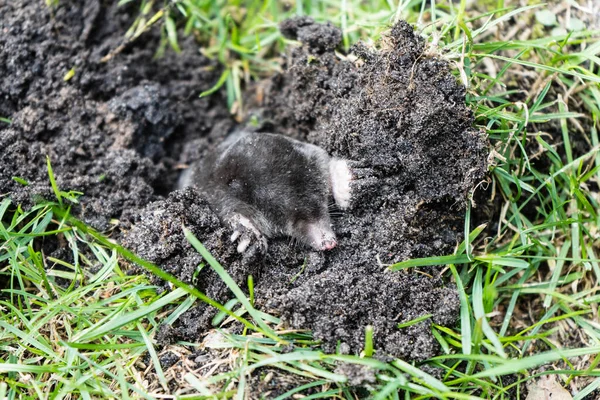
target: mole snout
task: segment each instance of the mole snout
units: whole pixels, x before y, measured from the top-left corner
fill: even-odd
[[[331,227],[326,225],[322,223],[313,223],[307,225],[307,236],[309,240],[309,244],[316,250],[322,251],[325,250],[331,250],[337,246],[337,241],[336,236]]]
[[[327,240],[323,242],[321,251],[322,250],[330,250],[336,247],[337,243],[334,238],[333,240],[332,240]]]

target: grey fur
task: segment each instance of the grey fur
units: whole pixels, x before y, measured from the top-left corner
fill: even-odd
[[[332,175],[330,166],[334,160],[322,149],[317,146],[301,142],[281,135],[240,131],[232,135],[219,145],[214,152],[182,173],[178,186],[183,187],[192,185],[198,187],[222,220],[231,225],[234,230],[232,241],[239,240],[238,249],[241,253],[246,250],[251,242],[266,247],[266,237],[289,236],[318,250],[327,250],[336,246],[336,238],[332,228],[328,206],[332,193]]]

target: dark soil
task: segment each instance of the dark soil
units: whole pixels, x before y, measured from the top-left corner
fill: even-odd
[[[169,193],[177,179],[177,165],[198,159],[234,127],[221,93],[200,100],[198,94],[212,86],[220,74],[218,66],[198,53],[196,43],[184,40],[182,54],[153,59],[161,37],[155,30],[147,33],[105,64],[99,60],[120,44],[137,11],[135,7],[117,9],[113,1],[62,2],[52,12],[35,1],[0,1],[0,116],[12,118],[11,126],[0,122],[0,194],[8,195],[17,203],[30,204],[39,196],[53,198],[45,164],[49,155],[60,188],[84,192],[74,213],[97,228],[106,229],[113,218],[120,222],[114,235],[141,256],[224,303],[231,294],[209,266],[197,271],[202,259],[184,239],[181,224],[188,226],[244,289],[249,273],[255,277],[257,306],[281,316],[290,327],[311,329],[328,352],[359,353],[363,347],[365,326],[374,325],[377,355],[419,360],[436,355],[439,346],[430,331],[430,322],[450,326],[456,322],[459,306],[457,291],[440,279],[439,268],[391,272],[384,266],[408,258],[450,253],[460,241],[467,195],[485,175],[487,152],[485,140],[471,128],[472,116],[464,101],[465,91],[452,74],[446,61],[426,53],[425,43],[403,22],[396,24],[377,50],[357,45],[346,59],[333,53],[341,38],[339,30],[330,24],[322,25],[305,18],[284,22],[281,32],[306,43],[287,54],[284,72],[246,91],[253,114],[259,120],[259,130],[286,134],[321,146],[334,156],[351,160],[355,179],[353,204],[334,221],[339,247],[327,253],[290,245],[288,238],[272,240],[265,258],[242,259],[228,239],[232,232],[221,224],[199,192],[193,189]],[[207,328],[214,311],[200,304],[161,334],[161,343],[198,339]],[[432,319],[400,330],[395,325],[429,313]],[[75,66],[74,78],[63,82],[64,75]],[[16,176],[30,182],[26,187],[11,179]],[[355,371],[356,382],[370,380]]]
[[[287,270],[290,277],[297,272],[306,257],[307,267],[302,275],[291,284],[257,288],[270,307],[281,311],[285,321],[295,327],[310,327],[328,351],[334,351],[338,342],[349,346],[349,351],[355,353],[363,347],[365,325],[374,325],[376,346],[385,353],[411,359],[428,358],[437,352],[437,343],[431,335],[428,322],[400,330],[395,325],[432,312],[434,322],[444,325],[453,324],[458,313],[458,299],[454,288],[444,286],[437,269],[430,269],[423,274],[388,272],[383,265],[410,258],[449,253],[460,240],[466,195],[483,177],[486,167],[487,148],[479,133],[473,130],[471,112],[464,104],[465,91],[451,74],[447,63],[439,58],[426,55],[423,42],[406,23],[396,24],[378,51],[358,44],[354,49],[358,61],[340,60],[333,51],[334,45],[315,45],[307,31],[311,25],[321,39],[340,40],[335,27],[312,24],[305,18],[285,22],[281,30],[290,37],[307,38],[308,43],[291,51],[287,61],[287,72],[273,78],[260,111],[266,127],[319,145],[335,156],[352,160],[356,176],[353,206],[336,221],[335,230],[339,238],[339,247],[328,253],[303,252],[290,263],[290,252],[285,243],[271,249],[266,265],[281,267],[263,270],[271,282],[287,282],[281,277]]]
[[[116,9],[116,1],[89,0],[78,2],[61,1],[59,7],[52,10],[33,0],[12,1],[0,0],[0,116],[10,118],[12,125],[0,122],[1,147],[0,160],[0,194],[9,194],[16,203],[30,204],[34,194],[53,199],[44,158],[49,155],[60,189],[84,192],[78,214],[97,228],[106,228],[110,217],[126,222],[134,217],[141,208],[170,188],[165,182],[172,181],[172,166],[181,149],[180,142],[189,136],[208,135],[213,128],[221,128],[224,121],[230,121],[224,101],[219,95],[209,99],[198,99],[198,93],[211,87],[219,76],[218,66],[198,53],[196,43],[185,41],[183,55],[155,60],[153,56],[159,44],[159,34],[150,31],[107,64],[99,60],[119,45],[137,13],[137,6]],[[17,176],[30,182],[25,188],[11,178]],[[62,79],[72,67],[76,74],[66,82]]]

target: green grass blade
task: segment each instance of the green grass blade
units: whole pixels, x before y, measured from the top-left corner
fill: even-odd
[[[227,272],[196,237],[192,233],[187,227],[182,227],[186,238],[215,271],[223,281],[234,294],[239,301],[254,319],[260,328],[264,331],[266,335],[276,340],[280,340],[276,333],[266,324],[250,303],[246,296]]]

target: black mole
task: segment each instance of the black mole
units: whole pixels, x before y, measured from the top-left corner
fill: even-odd
[[[194,164],[181,175],[179,187],[194,185],[202,190],[214,211],[233,229],[232,242],[238,241],[237,251],[244,252],[250,248],[266,250],[266,238],[278,236],[289,236],[318,250],[329,250],[338,245],[329,214],[329,199],[333,197],[338,207],[343,210],[348,207],[350,200],[350,183],[352,176],[346,161],[330,157],[326,151],[317,146],[301,142],[281,135],[266,133],[253,133],[241,131],[230,136],[202,161]]]

